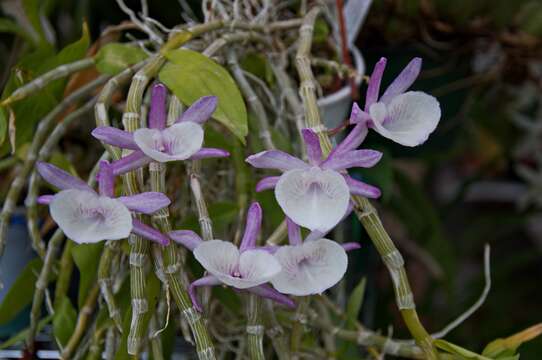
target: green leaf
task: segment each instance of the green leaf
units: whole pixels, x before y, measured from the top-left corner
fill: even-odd
[[[77,320],[77,312],[73,306],[69,298],[65,296],[61,301],[58,306],[55,310],[53,321],[53,332],[55,337],[59,342],[63,346],[65,346],[72,334],[75,328]]]
[[[531,340],[541,335],[542,333],[542,323],[535,325],[530,327],[518,333],[506,338],[497,339],[488,344],[483,351],[482,355],[498,359],[502,359],[502,357],[507,356],[511,356],[515,355],[517,350],[523,343]]]
[[[2,108],[0,108],[0,146],[2,145],[6,138],[7,131],[8,127],[8,116],[6,110]]]
[[[11,287],[0,305],[0,324],[5,324],[11,320],[32,301],[35,289],[34,285],[39,275],[42,265],[41,259],[37,258],[30,261],[25,267]],[[51,275],[49,281],[54,279],[55,275]]]
[[[77,244],[72,249],[72,255],[75,263],[80,273],[80,277],[78,297],[78,307],[81,308],[88,294],[95,282],[97,277],[97,272],[100,256],[103,250],[104,242],[92,244]]]
[[[45,45],[49,45],[46,39],[44,30],[42,26],[41,18],[40,7],[43,1],[39,0],[23,0],[22,5],[26,15],[33,29],[39,37],[39,42]]]
[[[1,344],[0,345],[0,350],[10,347],[17,344],[17,343],[22,342],[25,340],[29,331],[29,328],[26,328],[13,336]],[[51,321],[53,317],[51,315],[44,318],[38,322],[37,328],[37,332],[40,332],[43,328],[46,325]]]
[[[227,70],[216,62],[197,52],[185,49],[178,49],[165,53],[169,61],[158,74],[160,79],[185,105],[190,105],[202,96],[213,95],[218,97],[218,108],[212,116],[224,125],[231,131],[244,143],[248,132],[246,107],[238,87]]]
[[[128,67],[141,61],[148,57],[148,56],[141,48],[125,44],[115,43],[110,43],[101,48],[95,58],[98,71],[105,74],[114,75],[124,70]]]
[[[236,204],[232,202],[219,202],[215,203],[209,204],[208,209],[209,215],[213,222],[213,227],[215,234],[224,234],[231,223],[236,220],[237,216],[238,208]],[[195,231],[199,231],[199,224],[197,215],[194,214],[186,217],[182,222],[180,228],[186,229],[190,229]]]
[[[274,80],[273,70],[266,57],[260,53],[249,53],[240,60],[240,66],[245,70],[256,76],[261,79],[265,80],[268,84],[272,85]]]
[[[438,348],[452,354],[457,355],[461,357],[461,359],[488,360],[492,360],[492,359],[475,353],[471,351],[454,344],[441,339],[433,340],[434,345]]]
[[[365,292],[366,284],[366,279],[364,276],[356,287],[355,287],[350,296],[347,305],[346,314],[348,321],[348,327],[353,328],[355,322],[358,318],[363,302]]]
[[[11,33],[20,36],[25,39],[25,41],[32,43],[34,42],[34,41],[30,35],[23,28],[13,21],[7,18],[0,18],[0,33]]]

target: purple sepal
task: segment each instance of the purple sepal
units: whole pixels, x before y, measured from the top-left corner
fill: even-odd
[[[195,232],[188,230],[180,230],[176,231],[168,232],[168,236],[175,242],[182,245],[191,251],[193,251],[203,240]]]
[[[49,205],[53,199],[54,197],[54,195],[42,195],[37,198],[37,203],[40,204],[45,205]]]
[[[389,104],[393,98],[403,93],[411,86],[418,76],[421,70],[422,62],[421,58],[415,57],[417,58],[412,59],[409,63],[387,88],[382,96],[381,95],[380,101],[386,104]]]
[[[299,225],[298,225],[292,221],[289,217],[286,217],[288,236],[290,245],[301,245],[302,243],[301,231]]]
[[[148,225],[147,225],[136,219],[133,219],[133,225],[132,232],[135,234],[157,243],[163,245],[169,245],[169,238],[165,235],[159,231]]]
[[[349,176],[344,176],[344,177],[352,195],[360,195],[369,198],[377,198],[381,196],[381,192],[379,188],[373,186],[360,181],[354,179]]]
[[[280,247],[276,245],[264,245],[266,246],[262,246],[258,247],[258,250],[263,250],[271,254],[275,254],[276,252]]]
[[[307,168],[310,166],[300,159],[282,151],[278,150],[266,150],[248,157],[244,160],[254,167],[259,168],[274,169],[278,169],[284,171],[295,169],[300,169]]]
[[[274,189],[276,185],[280,178],[280,176],[268,176],[270,177],[265,177],[263,178],[257,183],[256,188],[256,192],[259,192],[270,189]]]
[[[332,157],[337,154],[354,150],[358,148],[364,140],[368,133],[368,129],[366,124],[356,124],[356,125],[341,143],[338,144],[331,152],[328,157],[328,159]]]
[[[116,161],[111,164],[113,168],[113,172],[115,176],[122,175],[128,172],[132,171],[148,164],[153,160],[146,156],[143,152],[138,150],[133,152],[130,154]]]
[[[151,92],[151,100],[149,112],[148,123],[148,128],[160,129],[164,129],[166,125],[166,107],[167,97],[168,91],[165,85],[158,83],[153,86]]]
[[[354,150],[352,151],[335,153],[326,159],[320,166],[324,169],[330,169],[338,171],[354,167],[359,167],[368,168],[372,167],[378,163],[382,157],[382,153],[375,150]]]
[[[90,187],[83,181],[71,175],[67,172],[51,164],[42,161],[38,161],[36,167],[37,165],[37,170],[41,176],[45,181],[61,190],[71,189],[75,189],[91,191],[95,191]]]
[[[194,307],[197,311],[202,312],[203,310],[197,298],[196,287],[209,286],[214,286],[222,284],[216,277],[210,275],[199,279],[191,283],[188,290],[192,303]]]
[[[169,198],[162,193],[158,192],[145,192],[134,195],[117,197],[117,200],[121,201],[128,209],[133,211],[140,212],[146,214],[150,214],[154,213],[159,210],[168,206],[171,202]]]
[[[256,241],[261,228],[262,216],[262,209],[259,203],[255,202],[251,204],[248,210],[247,215],[245,230],[240,246],[240,252],[242,253],[246,250],[251,249],[256,247]]]
[[[204,96],[192,104],[180,117],[176,122],[183,122],[188,121],[197,123],[202,124],[208,120],[212,115],[216,109],[218,102],[218,98],[215,96]]]
[[[377,102],[380,88],[380,85],[385,67],[387,62],[386,58],[381,58],[376,64],[374,68],[373,73],[371,74],[367,91],[365,107],[364,109],[366,112],[369,111],[370,106],[376,102]]]
[[[115,177],[113,173],[113,169],[110,163],[105,160],[101,160],[99,166],[99,170],[97,175],[97,179],[99,187],[99,191],[100,195],[109,197],[113,197],[114,195],[115,181]]]
[[[258,286],[246,289],[248,291],[252,293],[265,298],[270,299],[278,303],[286,306],[290,308],[296,308],[296,303],[291,299],[287,296],[277,291],[277,290],[266,284]]]
[[[96,128],[91,132],[92,136],[101,141],[107,144],[121,148],[125,149],[138,150],[139,148],[134,140],[133,134],[110,126],[101,126]]]
[[[229,152],[225,150],[214,148],[203,148],[190,157],[191,160],[198,160],[206,158],[221,158],[230,156]]]
[[[306,128],[301,130],[305,143],[308,158],[309,162],[313,165],[318,165],[322,159],[322,152],[319,139],[316,133],[310,129]]]
[[[359,243],[353,242],[347,242],[349,243],[345,243],[341,244],[341,245],[346,252],[354,250],[361,248],[361,246]]]

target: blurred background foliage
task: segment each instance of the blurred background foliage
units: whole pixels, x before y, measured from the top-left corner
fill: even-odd
[[[387,156],[374,170],[356,174],[382,187],[385,195],[379,205],[386,227],[404,253],[422,321],[431,330],[440,329],[474,302],[483,290],[483,245],[488,242],[492,248],[491,263],[492,287],[484,306],[471,318],[449,335],[448,340],[478,352],[493,339],[510,335],[542,320],[542,161],[542,0],[375,0],[356,42],[370,70],[381,55],[389,58],[384,83],[389,82],[414,55],[424,57],[424,69],[415,87],[438,96],[444,113],[439,128],[424,146],[412,149],[397,146],[371,133],[364,147],[382,149]],[[1,0],[0,6],[3,13],[0,23],[0,82],[4,97],[16,87],[20,78],[33,77],[57,65],[83,57],[77,44],[96,41],[107,26],[121,23],[126,17],[111,0],[61,0],[25,1]],[[394,337],[407,336],[395,304],[389,277],[359,224],[352,220],[347,226],[346,235],[361,239],[364,250],[352,259],[347,286],[353,288],[362,275],[368,279],[362,315],[363,324],[386,333],[388,324],[395,324]],[[24,144],[32,137],[33,125],[62,97],[65,85],[59,82],[46,87],[42,95],[30,98],[16,111],[26,124],[17,126],[17,151],[24,157]],[[89,158],[88,153],[98,154],[98,144],[89,138],[87,129],[80,129],[62,140],[63,154],[56,157],[58,163],[78,164],[77,169],[88,171],[95,158]],[[9,152],[8,131],[9,114],[3,109],[0,118],[1,165],[0,194],[4,195],[11,180],[6,156]],[[182,22],[177,0],[151,1],[150,15],[169,27]],[[217,228],[234,220],[238,210],[233,202],[210,203],[210,211]],[[542,338],[522,346],[522,359],[539,359],[542,352]],[[243,67],[265,78],[266,67],[244,58]],[[226,148],[220,133],[210,133],[208,142]],[[196,217],[186,217],[183,226],[196,226]],[[21,2],[28,17],[17,22]],[[268,204],[273,200],[264,193],[259,200]],[[269,228],[277,225],[282,218],[271,218]],[[85,18],[90,34],[81,33]],[[137,7],[138,1],[126,1],[129,6]],[[58,52],[69,44],[71,50]],[[195,10],[199,2],[191,1]],[[91,119],[85,127],[93,127]]]

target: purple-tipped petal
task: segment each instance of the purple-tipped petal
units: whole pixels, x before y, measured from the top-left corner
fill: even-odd
[[[298,225],[292,221],[289,217],[286,217],[287,226],[288,232],[288,236],[290,245],[294,245],[293,246],[302,244],[301,231],[299,225]]]
[[[380,160],[382,156],[381,152],[374,150],[356,150],[354,151],[336,153],[326,159],[320,166],[324,169],[329,169],[337,171],[354,167],[358,167],[369,168],[377,164]]]
[[[151,92],[151,100],[148,121],[148,127],[156,129],[164,129],[166,125],[166,107],[167,97],[168,91],[165,85],[159,83],[153,86]]]
[[[115,177],[113,171],[113,167],[108,161],[102,160],[100,163],[99,171],[97,175],[97,179],[99,186],[99,191],[100,195],[110,197],[114,197]]]
[[[42,195],[37,198],[37,203],[40,204],[45,205],[49,205],[53,199],[54,197],[54,195]]]
[[[157,243],[163,245],[169,245],[169,238],[165,235],[151,226],[147,225],[136,219],[133,219],[133,225],[132,232],[135,234]]]
[[[241,242],[239,251],[242,253],[246,250],[251,249],[256,247],[256,241],[259,234],[261,228],[262,216],[262,210],[260,205],[256,202],[251,204],[248,210],[245,231]]]
[[[352,124],[365,124],[369,119],[370,121],[370,115],[369,113],[362,110],[357,103],[354,102],[352,106],[351,113],[349,119],[349,123]]]
[[[258,182],[256,186],[256,192],[260,192],[265,190],[274,189],[276,185],[280,178],[280,176],[268,176],[270,177],[265,177]]]
[[[302,129],[302,133],[307,151],[307,154],[310,164],[315,165],[319,164],[322,159],[322,152],[319,139],[316,133],[310,129],[306,128],[307,129]]]
[[[191,283],[188,290],[192,303],[194,307],[197,311],[202,312],[203,310],[197,298],[196,287],[209,286],[214,286],[219,285],[222,283],[215,277],[211,275],[210,276],[206,276],[195,281]]]
[[[361,124],[357,124],[346,137],[343,141],[336,146],[329,155],[328,158],[338,153],[346,152],[357,149],[365,139],[368,133],[368,129],[365,123]]]
[[[190,157],[190,160],[198,160],[206,158],[221,158],[230,156],[229,152],[225,150],[214,148],[201,148],[200,150]]]
[[[138,212],[146,214],[150,214],[154,213],[159,210],[168,206],[171,202],[169,198],[162,193],[158,192],[145,192],[134,195],[128,196],[122,196],[116,199],[123,203],[129,210]]]
[[[208,120],[212,115],[216,109],[218,102],[218,98],[215,96],[204,96],[192,104],[181,116],[176,122],[185,122],[187,121],[202,124]]]
[[[361,248],[361,246],[359,243],[353,242],[347,242],[349,243],[345,243],[341,244],[341,245],[346,252],[354,250]]]
[[[296,169],[301,169],[310,167],[307,163],[282,151],[278,150],[268,150],[249,156],[245,161],[254,167],[259,168],[274,169],[278,169],[284,171]]]
[[[168,236],[175,242],[182,245],[191,251],[193,251],[198,245],[202,243],[201,237],[194,232],[189,230],[180,230],[176,231],[168,232]]]
[[[278,303],[286,306],[290,308],[295,308],[296,306],[295,302],[287,296],[279,292],[269,285],[265,284],[259,286],[246,289],[248,291],[257,295],[274,301]]]
[[[113,168],[113,172],[115,176],[122,175],[129,172],[146,165],[153,161],[152,159],[146,156],[143,152],[138,150],[116,161],[111,164]]]
[[[352,195],[360,195],[369,198],[377,198],[381,196],[381,192],[379,188],[354,179],[349,176],[345,176],[345,179],[348,186]]]
[[[37,164],[37,170],[43,179],[52,185],[61,190],[74,189],[85,190],[94,192],[94,190],[90,187],[83,181],[73,176],[67,172],[49,163],[38,161]]]
[[[377,102],[380,88],[380,84],[382,79],[383,73],[386,66],[387,58],[381,58],[376,64],[374,68],[373,73],[371,74],[367,91],[365,107],[364,110],[367,112],[370,106],[376,102]]]
[[[382,96],[381,95],[380,101],[388,105],[394,97],[399,95],[405,92],[411,86],[418,76],[421,70],[422,62],[421,58],[415,57],[417,58],[412,59],[409,63],[387,88]]]
[[[135,150],[139,149],[137,145],[134,141],[133,134],[110,126],[101,126],[96,128],[91,132],[92,136],[101,141],[107,144],[121,148]]]

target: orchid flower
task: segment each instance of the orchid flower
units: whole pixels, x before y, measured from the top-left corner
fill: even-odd
[[[351,123],[365,123],[368,127],[372,128],[381,135],[404,146],[416,146],[422,144],[435,129],[439,122],[441,115],[440,105],[436,98],[423,92],[417,91],[406,91],[416,79],[421,69],[422,60],[418,57],[412,60],[386,89],[379,99],[380,84],[386,64],[386,58],[381,58],[377,63],[370,78],[366,98],[365,107],[363,111],[354,103],[353,114],[350,119]]]
[[[49,205],[51,215],[53,219],[69,238],[78,243],[94,243],[104,240],[116,240],[126,238],[131,232],[163,245],[168,245],[169,239],[164,234],[132,217],[130,211],[151,214],[169,205],[170,201],[164,194],[157,192],[146,192],[131,196],[114,197],[114,177],[111,164],[106,161],[101,161],[98,175],[99,189],[99,194],[81,180],[51,164],[43,162],[37,162],[37,169],[43,179],[60,190],[56,195],[45,195],[38,198],[38,203]]]
[[[141,128],[132,133],[108,126],[98,127],[91,132],[93,136],[105,143],[122,148],[134,150],[134,152],[112,164],[115,175],[119,175],[145,165],[153,161],[160,162],[165,162],[190,159],[194,160],[215,157],[226,157],[230,155],[226,150],[211,148],[203,148],[204,131],[202,125],[211,117],[217,106],[217,98],[213,96],[202,97],[194,103],[177,119],[173,125],[166,127],[166,111],[167,89],[163,84],[155,84],[152,89],[148,124],[149,128]]]
[[[300,159],[279,150],[268,150],[248,157],[246,161],[254,167],[259,168],[277,169],[283,171],[282,175],[263,178],[256,186],[257,192],[274,188],[277,201],[284,213],[296,223],[311,230],[326,232],[333,228],[343,217],[348,208],[350,200],[350,195],[360,195],[371,198],[378,198],[381,193],[379,189],[352,178],[345,173],[346,169],[353,167],[372,167],[381,159],[382,153],[374,150],[354,150],[362,143],[366,130],[361,126],[357,128],[323,160],[318,136],[311,129],[303,129],[302,134],[304,138],[308,157],[308,163]]]
[[[297,296],[303,296],[321,293],[338,283],[344,275],[347,269],[348,259],[345,251],[353,250],[361,247],[356,243],[346,243],[341,245],[334,241],[322,237],[323,234],[310,234],[303,243],[301,236],[300,227],[287,217],[288,233],[290,245],[278,247],[275,252],[275,257],[282,266],[282,271],[270,281],[275,289],[284,294],[289,294]]]
[[[281,266],[274,256],[265,249],[256,247],[256,241],[261,227],[262,211],[259,203],[253,203],[248,210],[245,231],[239,248],[230,242],[219,240],[203,241],[195,232],[184,230],[169,232],[170,238],[192,251],[196,259],[210,274],[191,283],[189,289],[189,294],[196,309],[202,311],[195,292],[196,287],[206,286],[227,285],[235,289],[244,290],[272,300],[293,308],[294,303],[286,296],[278,292],[266,283],[278,275],[281,270]]]

